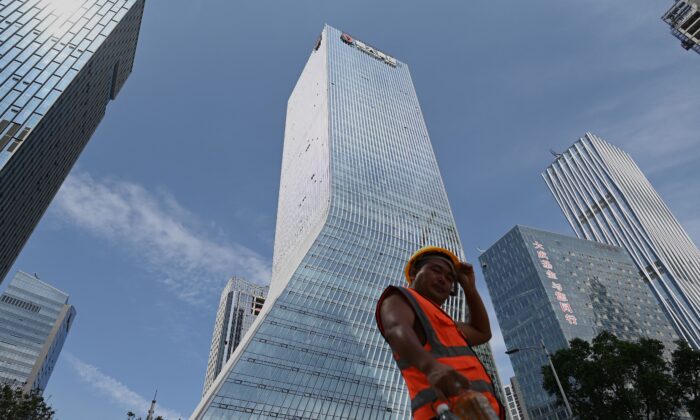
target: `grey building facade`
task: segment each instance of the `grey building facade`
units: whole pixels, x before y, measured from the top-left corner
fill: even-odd
[[[671,28],[671,33],[681,41],[681,46],[687,50],[693,50],[700,55],[700,2],[697,0],[675,0],[673,6],[662,16],[662,20],[668,24]]]
[[[507,410],[507,418],[511,420],[523,420],[521,409],[521,405],[520,407],[517,396],[511,384],[504,385],[505,406]]]
[[[34,389],[44,391],[76,315],[74,307],[68,303],[69,295],[45,283],[33,276],[20,271],[15,276],[0,297],[0,383],[5,383],[15,387],[22,387],[26,393]]]
[[[390,284],[404,285],[403,268],[411,253],[428,244],[446,247],[464,259],[462,247],[407,65],[389,54],[327,25],[323,30],[288,101],[270,293],[264,309],[192,415],[192,419],[276,418],[403,419],[411,418],[410,398],[388,347],[375,325],[375,306],[383,290]],[[462,292],[448,301],[445,309],[454,319],[465,320],[465,299]],[[475,349],[494,378],[496,389],[501,389],[488,345]]]
[[[625,248],[637,266],[640,282],[649,285],[673,324],[679,336],[686,340],[693,348],[700,349],[700,252],[630,155],[591,133],[587,134],[563,153],[541,174],[569,223],[578,237]]]
[[[204,394],[210,386],[243,338],[262,309],[269,290],[269,286],[263,286],[248,282],[241,278],[233,277],[227,283],[221,295],[216,317],[204,385]]]
[[[516,405],[517,410],[521,420],[530,420],[530,418],[526,405],[525,405],[521,387],[516,377],[510,377],[510,387],[514,397]]]
[[[145,0],[88,0],[66,1],[28,0],[0,0],[0,282],[4,278],[105,113],[108,101],[115,98],[131,72]]]
[[[621,339],[634,341],[646,337],[661,340],[668,349],[673,349],[677,336],[671,324],[647,285],[639,279],[638,269],[626,251],[622,248],[521,226],[516,226],[480,256],[480,261],[507,348],[537,347],[542,339],[550,353],[566,347],[571,339],[580,338],[589,341],[605,329]],[[510,357],[529,417],[534,420],[568,418],[564,408],[556,405],[556,398],[549,396],[542,388],[541,367],[548,364],[545,354],[538,350],[514,352]]]

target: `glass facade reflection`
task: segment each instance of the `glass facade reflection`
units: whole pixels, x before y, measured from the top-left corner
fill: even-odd
[[[105,113],[107,103],[115,97],[131,72],[144,4],[144,0],[0,0],[0,281],[5,277],[11,266]]]
[[[22,272],[18,272],[0,297],[0,382],[22,387],[26,392],[35,389],[44,391],[76,314],[74,307],[68,303],[69,295],[41,281],[34,276]]]
[[[700,251],[690,238],[629,154],[591,133],[587,134],[558,157],[542,175],[550,190],[578,237],[626,248],[637,266],[639,281],[649,284],[676,329],[677,334],[695,348],[700,350]]]
[[[313,50],[288,102],[270,295],[263,310],[191,418],[198,419],[278,418],[295,419],[364,419],[411,418],[410,403],[404,383],[388,348],[376,327],[374,316],[376,302],[384,288],[391,284],[404,284],[402,269],[409,256],[422,245],[433,244],[447,248],[465,258],[407,65],[383,52],[326,25]],[[448,301],[447,312],[457,319],[464,319],[465,298],[462,293]],[[475,349],[501,389],[488,345]]]
[[[603,330],[610,331],[620,339],[634,341],[645,336],[662,341],[668,350],[675,348],[676,333],[648,286],[639,280],[638,270],[628,253],[622,248],[521,226],[516,226],[486,251],[479,258],[507,348],[520,348],[538,346],[541,338],[550,352],[566,347],[572,338],[590,340]],[[510,357],[529,416],[534,420],[568,418],[564,408],[555,404],[557,398],[551,397],[542,389],[541,367],[549,364],[546,357],[540,349],[516,352]]]
[[[212,341],[203,392],[207,391],[244,336],[263,307],[269,288],[268,286],[262,286],[248,282],[240,278],[232,277],[227,283],[221,295],[212,337]]]

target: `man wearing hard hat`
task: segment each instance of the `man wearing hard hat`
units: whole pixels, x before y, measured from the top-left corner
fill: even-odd
[[[461,261],[449,250],[437,247],[425,247],[416,252],[405,265],[405,276],[409,287],[390,286],[382,294],[377,304],[376,318],[380,331],[390,346],[409,391],[414,420],[428,420],[437,417],[436,407],[440,402],[454,403],[460,394],[468,390],[481,393],[501,419],[505,419],[505,411],[497,398],[493,382],[481,362],[470,347],[485,343],[491,339],[490,323],[483,303],[476,289],[473,265]],[[450,296],[456,294],[458,284],[464,291],[469,312],[469,322],[459,322],[452,319],[441,307]]]

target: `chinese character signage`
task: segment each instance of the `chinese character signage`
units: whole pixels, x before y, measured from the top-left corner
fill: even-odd
[[[561,310],[564,314],[567,322],[572,325],[577,325],[577,319],[566,295],[561,283],[557,282],[558,280],[557,275],[544,247],[545,246],[537,241],[534,241],[533,245],[542,268],[546,270],[545,274],[551,281],[551,286],[552,292]]]

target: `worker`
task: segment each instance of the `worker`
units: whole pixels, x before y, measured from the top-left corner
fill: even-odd
[[[442,402],[453,403],[467,390],[478,392],[485,396],[499,418],[505,419],[505,410],[499,401],[491,378],[471,347],[488,342],[492,336],[487,312],[476,288],[473,265],[460,261],[450,250],[438,247],[425,247],[416,252],[407,262],[404,272],[409,288],[389,286],[382,294],[377,304],[376,319],[379,329],[392,350],[394,358],[406,383],[410,397],[413,416],[415,420],[429,420],[437,417],[436,407]],[[469,312],[469,322],[454,321],[441,307],[451,295],[456,295],[458,284],[464,291]]]

